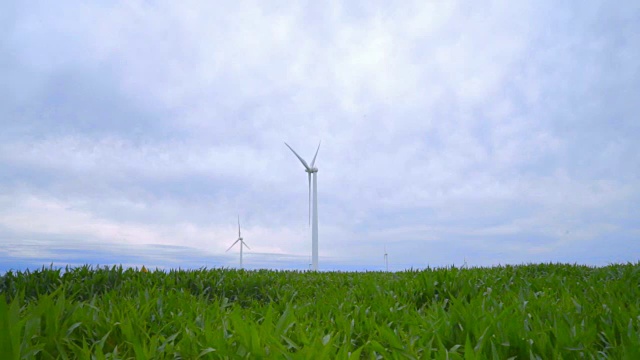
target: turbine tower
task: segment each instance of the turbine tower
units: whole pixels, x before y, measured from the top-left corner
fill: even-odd
[[[384,249],[385,250],[384,255],[384,260],[387,273],[388,271],[388,255],[386,249],[386,245]]]
[[[245,246],[249,249],[251,248],[246,244],[241,236],[240,226],[239,215],[238,216],[238,239],[225,251],[228,252],[234,246],[239,242],[240,244],[240,268],[243,268],[243,246]]]
[[[294,154],[300,161],[305,168],[305,170],[308,174],[309,188],[309,220],[311,224],[312,232],[312,270],[317,271],[318,269],[318,222],[317,199],[317,175],[318,169],[314,165],[320,146],[320,142],[317,149],[310,166],[304,159],[302,159],[285,141],[285,144]],[[313,174],[313,190],[312,187],[312,182],[311,180]]]

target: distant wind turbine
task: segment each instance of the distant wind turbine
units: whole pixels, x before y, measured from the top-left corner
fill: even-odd
[[[317,199],[317,175],[318,169],[314,165],[319,150],[320,144],[319,144],[310,166],[285,142],[285,144],[294,154],[300,161],[305,168],[305,170],[308,174],[309,186],[309,219],[312,229],[312,270],[317,271],[318,269],[318,222]],[[313,174],[313,191],[311,180]]]
[[[234,246],[239,242],[240,244],[240,268],[243,268],[243,246],[245,246],[249,249],[251,248],[246,244],[241,236],[240,226],[239,215],[238,216],[238,239],[225,251],[228,252]]]
[[[385,250],[384,254],[384,258],[386,270],[388,273],[388,255],[386,249],[386,245],[384,249]]]

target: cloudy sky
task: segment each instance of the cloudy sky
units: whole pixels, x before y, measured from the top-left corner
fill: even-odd
[[[326,270],[383,270],[385,247],[391,270],[467,264],[478,266],[540,262],[565,262],[599,265],[640,259],[640,2],[591,1],[560,3],[553,1],[338,1],[225,1],[29,1],[0,1],[0,270],[87,264],[186,268],[238,266],[238,249],[225,252],[237,237],[237,217],[239,213],[247,245],[244,262],[248,268],[308,269],[311,249],[306,172],[283,142],[287,142],[308,160],[322,140],[318,158],[320,268]]]

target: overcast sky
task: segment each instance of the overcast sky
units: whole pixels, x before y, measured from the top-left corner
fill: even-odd
[[[247,245],[244,261],[247,268],[308,269],[311,248],[306,172],[284,141],[309,161],[322,140],[316,164],[318,171],[320,268],[324,270],[383,270],[385,247],[391,270],[467,264],[478,266],[540,262],[565,262],[598,265],[639,260],[640,246],[640,2],[474,1],[252,1],[8,1],[0,3],[0,270],[84,264],[186,268],[238,266],[238,248],[225,252],[237,237],[238,213]]]

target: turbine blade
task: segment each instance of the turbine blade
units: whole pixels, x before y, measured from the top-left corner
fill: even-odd
[[[321,142],[319,142],[319,144],[313,159],[311,163],[311,166],[313,169],[316,159],[320,146]]]
[[[301,162],[306,169],[309,170],[311,169],[307,163],[306,164],[305,160],[300,157],[285,141],[285,144],[294,154]]]
[[[311,225],[311,173],[308,173],[309,185],[309,225]]]
[[[248,248],[249,249],[251,248],[243,241],[242,240],[242,244]]]
[[[241,240],[239,239],[235,241],[226,251],[227,252],[237,244],[235,243],[239,243],[237,242]]]
[[[240,225],[239,216],[238,214],[238,227],[239,239],[241,236],[240,229]]]

